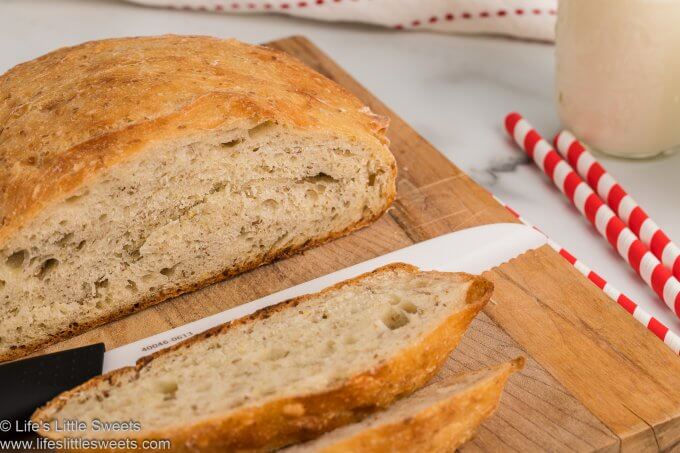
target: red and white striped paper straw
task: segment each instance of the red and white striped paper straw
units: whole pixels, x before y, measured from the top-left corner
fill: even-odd
[[[654,317],[634,302],[628,297],[616,288],[561,246],[548,237],[548,245],[571,264],[583,275],[602,290],[609,297],[615,301],[635,318],[639,322],[665,343],[673,352],[680,355],[680,337],[660,321]],[[540,229],[525,219],[516,211],[492,194],[493,197],[519,220],[524,224],[533,228],[545,235]]]
[[[506,117],[505,124],[507,130],[517,143],[551,179],[575,206],[609,242],[676,315],[680,317],[680,283],[671,273],[615,214],[560,156],[545,139],[543,139],[531,125],[517,113],[511,113]]]
[[[617,215],[640,239],[665,266],[671,270],[676,279],[680,279],[680,250],[650,217],[614,179],[575,136],[567,131],[562,131],[555,138],[554,143],[558,150],[576,170],[609,206]]]

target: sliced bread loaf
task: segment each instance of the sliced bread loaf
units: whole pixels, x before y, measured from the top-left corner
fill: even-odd
[[[454,376],[432,384],[397,402],[386,410],[373,414],[360,422],[337,429],[309,442],[282,450],[286,453],[424,453],[450,453],[471,438],[477,427],[496,410],[506,381],[512,373],[522,368],[525,359],[520,357],[510,362],[478,371]]]
[[[385,137],[387,119],[374,114],[350,93],[291,57],[267,48],[207,37],[164,36],[96,41],[56,51],[0,74],[0,335],[0,361],[14,358],[44,345],[188,291],[365,226],[382,214],[394,197],[396,167]]]
[[[142,438],[170,438],[176,451],[198,451],[269,450],[316,437],[321,433],[363,418],[366,414],[387,406],[398,397],[418,389],[430,379],[458,343],[468,325],[489,299],[493,285],[480,277],[454,273],[420,272],[412,265],[394,264],[331,287],[319,293],[290,300],[211,330],[139,361],[136,366],[122,369],[94,379],[56,398],[34,414],[35,422],[52,424],[65,420],[137,420],[143,429],[138,432],[89,432],[79,434],[88,437],[116,436]],[[40,434],[54,438],[65,434],[41,429]]]

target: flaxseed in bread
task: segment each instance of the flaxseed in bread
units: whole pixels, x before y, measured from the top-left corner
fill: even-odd
[[[409,265],[393,264],[332,287],[318,293],[290,300],[219,327],[141,360],[137,364],[94,379],[56,398],[34,414],[34,422],[53,424],[66,419],[116,421],[133,419],[141,423],[141,432],[75,433],[88,438],[119,437],[171,439],[174,451],[266,451],[314,438],[322,433],[359,420],[372,412],[386,408],[397,398],[417,390],[433,376],[457,344],[471,321],[489,299],[493,285],[482,278],[458,273],[422,272]],[[41,435],[57,439],[65,434],[41,429]]]
[[[0,341],[0,361],[15,358],[47,344],[159,302],[365,226],[381,215],[394,197],[396,167],[385,137],[387,119],[376,115],[344,89],[286,54],[262,47],[208,37],[164,36],[97,41],[58,50],[13,68],[0,77]]]

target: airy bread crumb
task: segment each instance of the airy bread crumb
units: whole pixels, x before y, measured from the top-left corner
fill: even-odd
[[[140,361],[136,367],[122,369],[91,381],[58,397],[34,415],[34,421],[54,423],[63,419],[138,420],[143,428],[142,433],[85,433],[87,437],[120,436],[172,438],[175,450],[227,451],[241,449],[267,450],[311,438],[318,434],[358,420],[366,414],[387,406],[398,397],[416,390],[431,378],[457,344],[468,325],[489,298],[492,286],[484,279],[463,274],[420,272],[411,266],[397,264],[384,267],[316,294],[294,299],[217,328]],[[60,433],[41,431],[42,436],[58,437]],[[394,313],[399,313],[400,323],[392,323]]]
[[[190,290],[196,289],[367,225],[385,211],[395,195],[396,166],[385,137],[387,119],[371,113],[356,97],[291,57],[271,49],[207,37],[162,36],[95,41],[57,51],[18,66],[0,76],[0,314],[0,361],[15,358],[38,348]]]

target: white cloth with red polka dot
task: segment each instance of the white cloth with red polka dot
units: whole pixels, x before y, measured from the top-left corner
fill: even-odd
[[[556,18],[557,0],[127,0],[135,3],[151,6],[190,10],[211,11],[219,13],[277,13],[327,21],[362,22],[400,30],[424,30],[440,32],[490,34],[544,41],[553,41]]]

